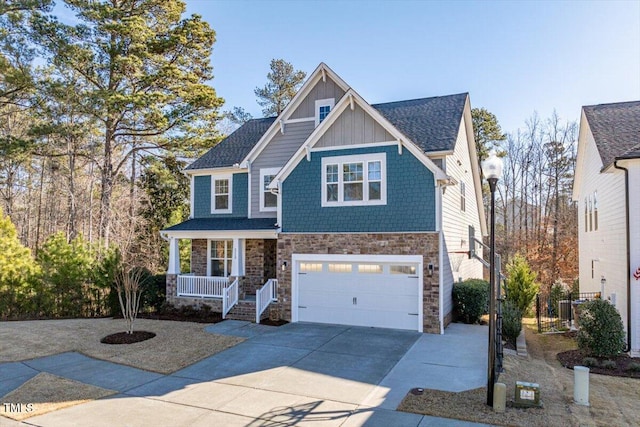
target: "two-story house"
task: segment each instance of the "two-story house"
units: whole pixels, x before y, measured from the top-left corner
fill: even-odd
[[[603,298],[611,302],[621,314],[627,336],[627,345],[633,356],[640,356],[640,101],[585,106],[582,109],[579,134],[577,161],[573,189],[573,200],[578,203],[579,243],[579,283],[581,292],[600,292]]]
[[[325,64],[320,64],[279,117],[250,120],[184,170],[191,178],[191,219],[161,232],[170,243],[170,260],[167,278],[167,300],[177,305],[207,303],[225,314],[239,299],[256,297],[258,307],[270,306],[265,312],[293,322],[302,321],[393,328],[442,333],[452,317],[451,289],[454,281],[482,276],[482,264],[468,257],[469,225],[486,234],[480,182],[468,93],[370,105]],[[179,272],[178,239],[191,240],[191,273]]]

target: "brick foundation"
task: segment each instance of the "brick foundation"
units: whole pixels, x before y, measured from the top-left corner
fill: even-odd
[[[359,254],[382,255],[423,255],[423,276],[424,280],[423,305],[423,324],[424,332],[435,333],[440,333],[439,312],[439,267],[438,263],[439,241],[437,233],[433,233],[345,234],[306,234],[280,233],[277,243],[278,266],[285,260],[290,267],[283,271],[279,268],[277,272],[278,286],[278,304],[272,304],[271,316],[277,313],[285,320],[291,321],[291,276],[292,254],[296,253],[307,254]],[[433,275],[429,277],[428,265],[433,264],[434,268]]]

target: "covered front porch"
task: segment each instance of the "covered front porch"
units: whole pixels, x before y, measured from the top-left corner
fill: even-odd
[[[189,305],[202,308],[206,306],[213,311],[220,312],[224,318],[228,317],[259,322],[271,302],[277,299],[276,260],[276,234],[275,219],[238,220],[232,221],[228,219],[192,219],[162,231],[163,238],[169,242],[169,263],[167,271],[167,301],[177,307]],[[180,271],[180,241],[189,240],[191,249],[189,271]]]

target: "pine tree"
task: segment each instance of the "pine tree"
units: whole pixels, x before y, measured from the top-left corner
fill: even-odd
[[[293,65],[283,59],[272,59],[270,65],[271,70],[267,75],[268,83],[262,88],[257,88],[253,91],[258,98],[257,103],[263,107],[263,113],[265,117],[280,114],[295,95],[302,84],[306,76],[305,72],[298,70],[294,70]]]

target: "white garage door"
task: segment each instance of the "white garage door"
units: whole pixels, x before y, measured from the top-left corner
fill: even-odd
[[[299,260],[294,272],[297,276],[297,312],[299,321],[414,330],[421,331],[421,294],[420,263],[415,261],[416,257],[398,258],[391,262],[384,260],[390,258],[369,256],[361,261],[354,261],[353,256],[337,257],[330,260]]]

